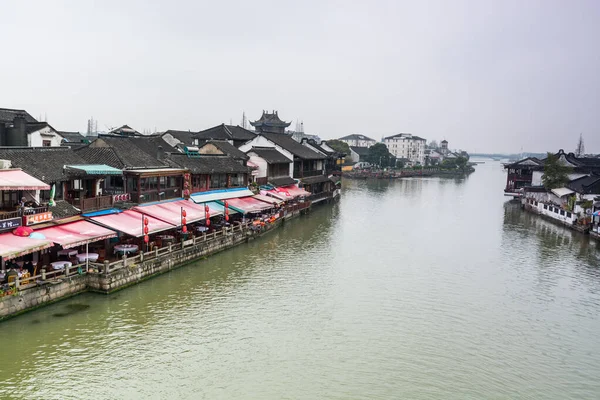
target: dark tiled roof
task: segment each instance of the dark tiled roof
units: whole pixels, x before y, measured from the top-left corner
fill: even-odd
[[[364,135],[358,134],[351,134],[338,139],[339,140],[364,140],[375,141],[375,140],[371,138]]]
[[[249,169],[241,163],[230,156],[212,155],[189,156],[181,153],[172,153],[167,159],[167,161],[171,166],[176,167],[189,169],[192,173],[197,174],[228,173],[248,173]]]
[[[600,176],[594,175],[589,175],[573,180],[566,184],[566,187],[578,193],[583,194],[592,194],[599,193],[595,190],[600,189]]]
[[[59,134],[61,136],[68,142],[73,143],[82,143],[86,141],[88,139],[78,132],[72,132],[60,131]]]
[[[312,184],[330,181],[329,177],[325,175],[316,175],[318,176],[314,176],[305,178],[301,178],[302,183],[307,184]]]
[[[115,128],[111,130],[110,130],[109,134],[122,135],[142,135],[139,132],[127,125],[122,125],[121,127]]]
[[[275,111],[272,113],[268,113],[264,110],[260,119],[255,121],[251,121],[250,124],[253,126],[269,126],[288,127],[292,122],[286,122],[282,120],[278,117],[278,113]]]
[[[12,160],[12,167],[20,168],[27,173],[47,183],[51,183],[69,179],[76,174],[73,170],[65,171],[63,169],[65,165],[77,165],[86,164],[88,163],[71,149],[67,147],[46,147],[24,148],[11,148],[5,147],[0,149],[0,159]]]
[[[292,178],[288,176],[284,177],[273,178],[269,179],[269,183],[274,186],[277,187],[286,186],[296,184],[296,181]]]
[[[232,134],[226,126],[225,124],[223,124],[195,133],[192,137],[202,140],[209,140],[213,139],[220,140],[233,140]]]
[[[194,141],[193,135],[196,133],[189,131],[171,130],[167,130],[161,135],[169,134],[181,142],[186,145],[190,145],[193,144],[193,139]]]
[[[97,148],[86,146],[81,148],[75,149],[75,152],[88,163],[93,164],[103,164],[108,165],[115,168],[122,169],[126,168],[125,162],[123,163],[114,149],[110,147],[97,147]]]
[[[4,108],[0,108],[0,123],[13,122],[14,118],[19,114],[24,114],[27,123],[34,123],[39,122],[24,110],[12,109]]]
[[[324,159],[327,157],[312,150],[296,141],[289,136],[281,134],[273,133],[261,133],[262,136],[284,149],[290,152],[295,156],[301,159],[310,160],[315,160]]]
[[[350,149],[356,153],[360,156],[368,156],[369,152],[369,148],[367,147],[350,146]]]
[[[247,160],[249,157],[243,152],[233,145],[227,141],[211,140],[201,145],[200,144],[200,148],[208,144],[212,144],[219,149],[224,153],[236,159],[243,160]]]
[[[405,137],[405,139],[410,140],[419,140],[426,141],[426,139],[419,137],[418,136],[405,133],[400,133],[395,135],[389,136],[384,138],[384,140],[393,139],[405,135]],[[410,135],[410,137],[407,137],[406,135]]]
[[[88,147],[90,148],[112,148],[115,154],[105,153],[110,159],[103,163],[121,169],[163,167],[166,165],[164,161],[159,160],[158,157],[164,155],[165,152],[176,152],[177,150],[166,142],[162,137],[156,136],[138,136],[134,137],[128,136],[101,136]],[[97,158],[99,152],[86,151],[82,157],[90,157],[95,159],[94,163],[99,161]],[[159,151],[159,146],[162,146],[162,152]],[[117,159],[120,163],[120,167],[118,164]],[[84,151],[82,149],[77,151]]]
[[[228,129],[232,136],[233,140],[240,141],[247,141],[253,139],[256,135],[255,133],[248,130],[240,126],[226,125],[227,129]]]
[[[253,147],[247,152],[253,152],[258,156],[264,159],[268,164],[287,163],[291,163],[292,161],[279,151],[275,148],[267,147]]]
[[[26,133],[30,133],[35,132],[46,127],[49,127],[53,129],[47,122],[37,122],[33,123],[27,123],[26,128]]]
[[[54,219],[60,219],[75,216],[80,214],[81,212],[80,210],[66,201],[62,200],[58,200],[55,202],[55,206],[49,208],[49,211],[51,211]]]
[[[331,156],[335,154],[335,151],[329,151],[325,149],[313,139],[307,139],[303,138],[301,143],[307,142],[305,143],[307,143],[312,147],[316,149],[324,154]]]

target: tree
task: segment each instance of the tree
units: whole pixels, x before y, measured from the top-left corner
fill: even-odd
[[[561,187],[569,181],[568,175],[570,168],[561,164],[559,156],[548,152],[546,159],[544,163],[544,173],[542,177],[542,182],[545,188],[549,190]]]
[[[368,159],[371,164],[379,165],[382,168],[388,167],[392,161],[393,157],[389,152],[387,146],[382,143],[377,143],[372,146],[369,149]]]
[[[575,151],[575,155],[578,157],[583,157],[585,153],[584,140],[583,142],[582,134],[580,134],[580,138],[579,138],[577,146]]]
[[[465,157],[461,155],[462,156],[457,157],[456,162],[455,160],[456,166],[457,168],[463,171],[466,170],[466,169],[468,163],[468,159]]]
[[[350,150],[349,145],[345,142],[338,140],[328,140],[327,139],[326,144],[334,150],[339,153],[344,153],[342,154],[350,155]]]
[[[432,140],[428,145],[427,147],[431,149],[438,149],[439,147],[438,143],[436,142],[438,141]]]

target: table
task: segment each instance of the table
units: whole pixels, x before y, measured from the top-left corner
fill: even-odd
[[[66,267],[71,267],[72,265],[72,263],[67,261],[58,261],[50,263],[55,270],[59,269],[61,270],[65,268]]]
[[[78,253],[78,251],[74,249],[64,249],[57,252],[58,257],[59,256],[68,256],[66,257],[76,256]]]
[[[81,253],[76,256],[79,262],[82,262],[88,260],[93,262],[97,261],[97,260],[99,256],[97,253]]]
[[[118,245],[114,246],[114,250],[113,248],[114,253],[121,253],[126,254],[133,253],[137,252],[139,248],[137,245],[131,244],[124,244],[122,245]]]
[[[208,227],[204,226],[197,226],[196,225],[195,230],[200,233],[206,232],[210,229]]]

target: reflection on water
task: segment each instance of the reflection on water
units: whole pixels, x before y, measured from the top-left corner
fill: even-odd
[[[467,178],[434,178],[343,182],[343,197],[338,205],[317,207],[312,212],[257,240],[108,296],[84,294],[0,324],[0,398],[50,399],[179,398],[255,398],[259,399],[302,398],[409,398],[413,399],[598,398],[600,367],[600,271],[597,242],[529,214],[501,196],[505,177],[499,163],[485,163]]]

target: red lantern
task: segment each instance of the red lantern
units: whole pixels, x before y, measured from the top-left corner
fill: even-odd
[[[187,216],[186,210],[184,208],[182,211],[182,216],[185,217]]]
[[[210,210],[208,205],[205,205],[205,212],[208,213],[209,213],[209,209]]]
[[[224,205],[224,206],[227,210],[228,206],[228,202],[229,201],[225,200]]]
[[[229,221],[229,217],[228,213],[226,213],[225,218],[226,221]]]
[[[147,243],[149,242],[149,237],[150,236],[146,235],[144,237],[144,242]]]
[[[148,235],[149,231],[148,226],[145,226],[144,229],[144,234],[147,235]]]
[[[149,222],[148,218],[146,216],[144,219],[144,225],[146,225],[147,226]]]
[[[182,231],[184,234],[187,233],[187,226],[184,225],[182,229]]]
[[[210,219],[207,218],[205,222],[205,224],[207,227],[210,226]]]
[[[182,218],[182,225],[186,225],[186,218],[184,218],[186,217]]]

